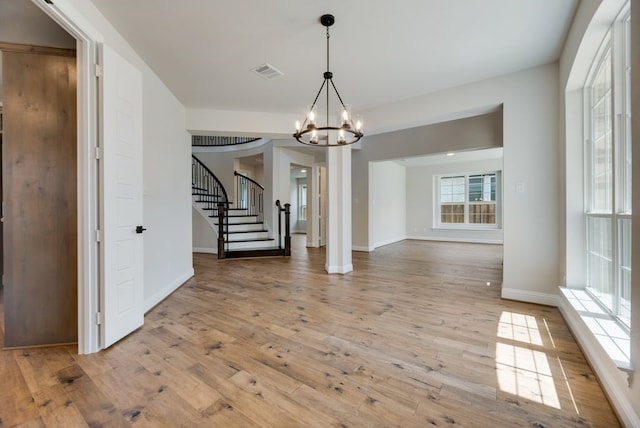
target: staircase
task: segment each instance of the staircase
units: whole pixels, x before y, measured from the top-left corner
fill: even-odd
[[[232,208],[225,189],[220,181],[196,156],[192,155],[192,197],[194,207],[202,213],[218,236],[218,258],[229,258],[285,255],[285,251],[271,235],[264,224],[263,205],[263,188],[256,182],[235,172],[238,194],[238,207]]]

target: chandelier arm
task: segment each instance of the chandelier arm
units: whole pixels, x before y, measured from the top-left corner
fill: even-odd
[[[326,127],[329,127],[329,96],[330,90],[329,85],[326,85],[326,114],[325,118],[326,122]],[[333,79],[329,79],[330,83],[332,80]],[[327,133],[327,138],[328,136],[328,131]]]
[[[322,84],[310,108],[309,113],[312,111],[315,106],[318,99],[326,83],[326,80],[328,79],[325,79]],[[301,129],[304,129],[304,127],[307,122],[309,115],[308,113],[301,127]]]
[[[345,105],[334,83],[332,79],[330,79],[331,85],[332,85],[335,92],[339,100],[341,105],[342,105],[343,109],[347,110]]]

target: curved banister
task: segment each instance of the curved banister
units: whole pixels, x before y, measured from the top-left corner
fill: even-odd
[[[254,180],[236,171],[234,171],[234,176],[238,176],[242,177],[252,183],[259,187],[260,189],[264,190],[264,187]]]
[[[229,204],[229,201],[226,190],[222,184],[222,183],[212,171],[194,155],[192,153],[192,186],[201,187],[200,185],[204,185],[203,189],[208,192],[213,191],[212,194],[219,195],[219,194],[216,190],[220,190],[222,194],[220,195],[224,199],[220,201],[215,202]],[[210,176],[213,181],[213,188],[209,188],[208,183],[201,180],[206,180],[206,175]],[[202,173],[198,175],[198,169],[200,169]]]
[[[251,143],[263,139],[260,137],[240,137],[218,136],[212,136],[192,135],[192,146],[201,147],[207,147],[228,146]]]

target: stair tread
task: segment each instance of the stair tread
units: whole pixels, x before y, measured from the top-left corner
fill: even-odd
[[[250,230],[234,231],[230,231],[224,233],[232,234],[253,233],[268,232],[268,230],[264,229],[258,229],[256,230]]]
[[[273,246],[269,247],[258,247],[242,249],[235,249],[227,250],[227,252],[235,252],[254,251],[262,251],[262,250],[266,251],[270,251],[283,249],[276,246]]]
[[[231,223],[223,222],[223,224],[239,225],[244,224],[262,224],[265,222],[261,221],[255,221],[251,222],[237,222]],[[219,216],[215,215],[211,215],[208,217],[212,218],[216,218]],[[214,222],[214,224],[218,225],[218,222]]]
[[[252,239],[232,240],[225,240],[225,243],[231,243],[250,242],[258,242],[269,241],[273,241],[276,239],[274,238],[254,238],[256,239]]]
[[[231,223],[223,222],[223,225],[229,225],[233,226],[240,225],[261,225],[265,223],[261,221],[256,221],[254,222],[237,222]],[[214,221],[214,225],[218,226],[220,224],[216,221]],[[218,217],[216,216],[210,216],[208,217],[216,219]]]

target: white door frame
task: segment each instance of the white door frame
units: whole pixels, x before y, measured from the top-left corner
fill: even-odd
[[[100,351],[99,328],[99,278],[98,209],[99,192],[98,185],[97,139],[98,102],[96,77],[97,43],[103,41],[102,35],[72,6],[64,0],[55,0],[54,5],[37,0],[30,0],[73,36],[77,41],[77,158],[77,171],[78,291],[78,354],[85,354]]]

